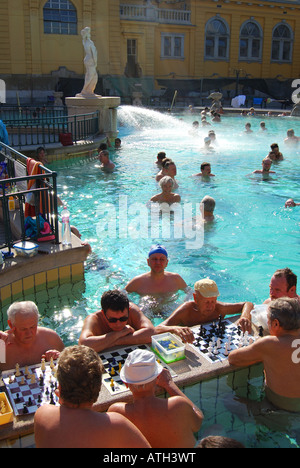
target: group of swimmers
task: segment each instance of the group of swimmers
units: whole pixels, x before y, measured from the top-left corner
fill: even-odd
[[[155,327],[135,303],[130,302],[127,293],[134,292],[145,294],[170,293],[188,287],[179,274],[167,272],[168,254],[164,246],[156,245],[149,252],[147,260],[150,271],[131,280],[125,287],[125,291],[117,290],[106,291],[101,297],[101,309],[85,319],[77,345],[66,347],[56,331],[39,326],[39,313],[36,305],[29,301],[13,303],[7,311],[9,329],[0,333],[0,339],[6,343],[6,362],[0,366],[1,370],[13,369],[17,363],[21,366],[39,363],[43,357],[47,360],[58,359],[58,393],[60,406],[42,405],[35,414],[35,437],[37,447],[166,447],[194,447],[196,442],[194,435],[200,428],[203,420],[203,413],[176,385],[169,372],[160,366],[151,352],[137,349],[129,354],[121,372],[121,377],[132,393],[133,401],[129,403],[124,402],[112,404],[105,413],[93,412],[93,405],[97,400],[101,386],[102,367],[98,354],[114,346],[122,347],[129,345],[150,343],[152,335],[166,332],[170,332],[180,337],[183,342],[190,343],[194,340],[192,326],[215,320],[220,316],[239,315],[237,322],[244,332],[252,330],[251,315],[253,304],[249,301],[234,303],[225,303],[218,300],[220,294],[216,283],[207,277],[194,283],[193,300],[184,302],[165,320]],[[275,271],[270,282],[270,297],[266,299],[269,333],[249,346],[229,352],[229,363],[238,367],[244,367],[260,362],[264,364],[266,397],[273,407],[292,412],[300,412],[299,368],[300,356],[300,298],[296,291],[297,277],[289,268]],[[156,397],[157,385],[170,395],[167,400]]]
[[[177,386],[169,373],[158,364],[152,352],[137,350],[130,353],[122,370],[121,377],[132,393],[133,401],[113,404],[104,414],[93,411],[93,405],[97,400],[101,387],[102,367],[98,354],[112,347],[150,343],[152,335],[167,332],[175,333],[185,344],[194,341],[192,326],[215,320],[220,316],[240,315],[236,323],[245,331],[252,331],[251,312],[254,306],[252,302],[225,303],[218,300],[220,294],[216,283],[208,278],[201,279],[194,284],[192,300],[186,301],[173,311],[167,319],[155,327],[138,306],[129,300],[127,293],[136,293],[140,295],[173,294],[180,290],[187,291],[188,285],[179,274],[166,271],[169,261],[167,249],[159,244],[151,248],[147,257],[149,271],[130,280],[123,290],[108,290],[101,297],[101,309],[85,318],[77,345],[66,347],[56,331],[39,326],[39,314],[36,305],[31,301],[13,303],[8,310],[8,330],[0,332],[0,337],[6,344],[6,362],[0,364],[0,370],[13,369],[17,363],[21,366],[39,363],[43,356],[47,361],[58,358],[58,391],[60,407],[44,405],[35,413],[35,435],[37,447],[143,447],[190,448],[196,445],[194,434],[200,429],[204,415]],[[297,277],[289,268],[275,271],[270,282],[270,296],[266,301],[268,318],[269,334],[245,348],[238,349],[229,353],[229,363],[238,367],[262,362],[265,370],[265,390],[268,401],[278,408],[293,412],[300,412],[299,364],[300,360],[300,298],[297,294]],[[163,153],[158,159],[163,161],[160,172],[156,177],[157,181],[164,180],[166,170],[175,184],[176,164]],[[157,385],[169,394],[169,399],[156,398]],[[212,177],[210,164],[200,168],[202,175]],[[278,147],[271,145],[272,158],[280,153]],[[204,442],[198,446],[206,446]]]

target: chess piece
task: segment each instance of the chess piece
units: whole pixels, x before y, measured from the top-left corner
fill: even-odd
[[[15,372],[16,377],[19,377],[21,375],[20,371],[20,367],[18,363],[17,363],[15,367],[16,369],[16,374]]]
[[[42,358],[41,363],[41,370],[44,371],[46,370],[45,358]]]

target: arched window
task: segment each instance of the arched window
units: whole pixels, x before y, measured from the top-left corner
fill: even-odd
[[[76,9],[72,3],[68,0],[48,0],[43,9],[44,29],[44,34],[56,34],[77,35],[77,13]]]
[[[206,26],[205,39],[205,59],[211,59],[220,60],[228,58],[229,42],[229,29],[225,21],[218,18],[214,18],[209,20]]]
[[[262,32],[259,26],[256,22],[252,21],[248,21],[242,25],[240,33],[240,39],[239,60],[258,60],[261,58],[262,40]]]
[[[287,24],[281,23],[274,28],[272,38],[272,52],[271,57],[272,61],[288,62],[291,61],[292,57],[293,33],[291,29]]]

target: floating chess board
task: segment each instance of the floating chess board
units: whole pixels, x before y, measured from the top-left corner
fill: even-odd
[[[195,340],[191,346],[211,363],[223,361],[227,359],[230,351],[248,345],[254,341],[254,337],[242,332],[240,328],[233,323],[226,319],[220,319],[215,322],[212,322],[195,327],[192,328]]]
[[[43,372],[41,368],[41,364],[20,368],[19,371],[20,375],[16,376],[16,370],[3,371],[2,375],[2,379],[6,388],[15,416],[30,414],[34,414],[39,407],[44,404],[49,404],[58,405],[58,398],[55,394],[55,390],[57,386],[57,382],[53,372],[48,363],[47,363]],[[35,382],[33,382],[32,375],[33,373],[35,377]]]
[[[120,377],[120,369],[124,364],[127,357],[130,352],[136,349],[144,349],[152,352],[150,348],[146,345],[135,345],[117,349],[114,351],[101,353],[99,354],[103,364],[105,370],[102,379],[102,383],[106,388],[111,395],[113,395],[128,391],[128,389],[122,381]],[[162,361],[159,361],[164,368],[168,369],[173,378],[177,375],[167,364]]]

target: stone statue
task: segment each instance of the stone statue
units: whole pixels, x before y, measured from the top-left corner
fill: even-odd
[[[98,81],[97,64],[97,50],[91,38],[90,29],[89,27],[85,27],[81,32],[85,54],[84,63],[86,70],[84,86],[80,94],[77,94],[76,97],[98,97],[100,96],[93,94]]]

